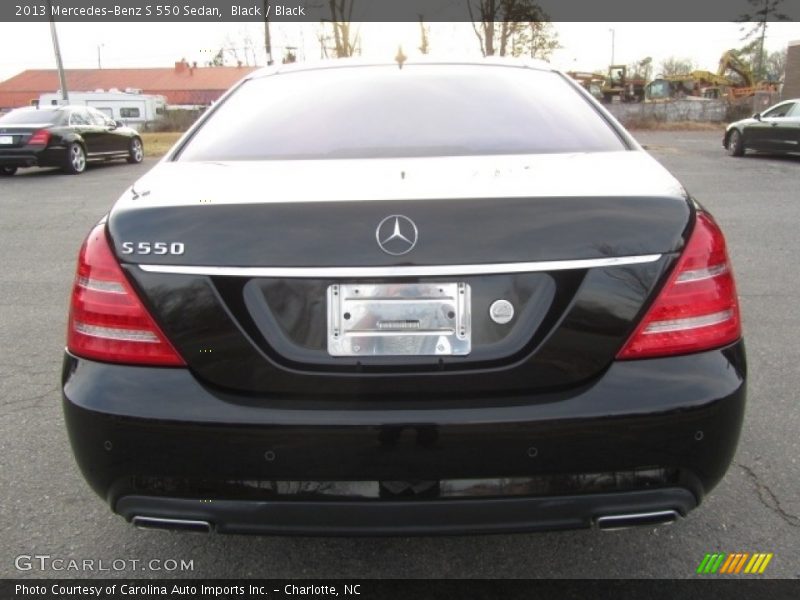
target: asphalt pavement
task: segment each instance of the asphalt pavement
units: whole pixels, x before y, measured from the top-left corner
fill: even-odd
[[[716,132],[642,132],[636,136],[717,218],[727,235],[741,296],[750,372],[748,409],[738,451],[728,474],[697,511],[673,526],[606,532],[591,530],[531,534],[408,538],[293,538],[205,535],[136,530],[117,516],[87,486],[73,460],[64,427],[60,403],[60,372],[69,295],[77,251],[85,235],[128,185],[155,163],[150,159],[141,165],[113,164],[91,167],[82,176],[67,176],[55,171],[23,170],[16,177],[0,179],[0,491],[0,577],[158,577],[374,578],[567,577],[691,577],[706,552],[772,552],[774,556],[764,577],[800,577],[800,412],[797,391],[800,387],[800,260],[800,158],[750,156],[740,159],[726,157]],[[81,561],[94,560],[94,571],[54,570],[52,559]],[[191,570],[172,570],[169,560],[191,562]],[[623,178],[633,174],[609,172],[608,177]],[[25,559],[46,554],[50,559]]]

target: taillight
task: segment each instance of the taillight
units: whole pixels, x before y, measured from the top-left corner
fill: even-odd
[[[110,248],[105,234],[105,224],[101,223],[92,230],[81,249],[72,293],[68,328],[67,347],[70,352],[77,356],[109,362],[177,366],[185,364],[151,317],[125,276]]]
[[[46,146],[49,142],[51,137],[50,131],[43,129],[35,132],[29,139],[27,143],[29,145],[42,145]]]
[[[741,322],[734,280],[723,234],[712,218],[706,213],[698,212],[694,228],[673,272],[667,282],[639,325],[618,355],[617,359],[630,359],[691,353],[724,346],[741,338]]]

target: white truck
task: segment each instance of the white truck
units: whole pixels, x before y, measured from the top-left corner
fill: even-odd
[[[124,92],[113,88],[109,90],[97,90],[89,92],[79,92],[69,91],[67,104],[91,106],[104,113],[111,118],[135,129],[146,129],[165,116],[167,104],[165,96],[141,94],[141,90],[128,88]],[[39,107],[65,104],[59,92],[41,94],[39,101]]]

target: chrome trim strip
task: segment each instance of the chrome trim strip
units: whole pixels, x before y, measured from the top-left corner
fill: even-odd
[[[143,264],[137,266],[146,272],[191,275],[276,278],[354,278],[413,277],[427,277],[505,274],[584,269],[650,263],[660,260],[662,254],[570,260],[488,264],[442,265],[367,267],[232,267],[159,265]]]
[[[624,514],[606,515],[597,517],[595,523],[598,528],[608,531],[628,528],[637,525],[637,522],[641,522],[646,525],[669,524],[673,523],[679,519],[681,515],[676,510],[670,510]]]
[[[174,528],[190,530],[204,530],[208,532],[212,531],[210,522],[201,520],[192,520],[168,518],[134,515],[130,522],[136,527],[142,529],[165,529]]]

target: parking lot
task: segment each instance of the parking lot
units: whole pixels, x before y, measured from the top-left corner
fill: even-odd
[[[122,163],[91,167],[82,176],[67,176],[54,171],[24,170],[14,177],[0,180],[0,488],[3,492],[0,504],[0,574],[4,577],[124,576],[147,577],[166,575],[164,571],[141,569],[151,559],[192,561],[193,570],[168,572],[171,576],[301,578],[484,577],[690,577],[706,552],[774,552],[766,577],[800,577],[800,411],[797,391],[800,387],[800,260],[800,157],[749,156],[740,160],[726,157],[717,132],[642,132],[636,136],[717,218],[727,235],[741,297],[750,371],[749,404],[737,455],[725,479],[689,518],[669,527],[603,532],[593,530],[532,534],[456,537],[400,538],[266,538],[137,531],[118,517],[86,485],[73,460],[62,421],[59,381],[69,295],[77,251],[88,230],[110,207],[120,193],[154,163],[150,160],[135,166]],[[15,557],[39,554],[66,559],[126,560],[126,569],[99,573],[15,568]],[[622,180],[631,173],[607,173]]]

